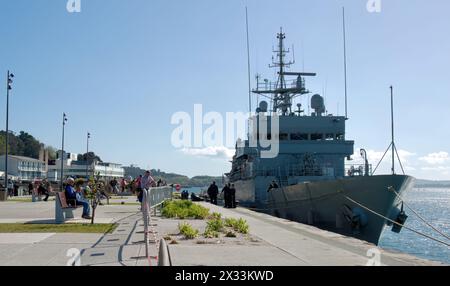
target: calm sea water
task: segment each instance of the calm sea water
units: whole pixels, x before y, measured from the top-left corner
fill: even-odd
[[[407,204],[434,226],[450,236],[450,189],[428,188],[421,188],[419,189],[414,189],[407,193],[404,198]],[[393,233],[390,228],[386,228],[382,235],[380,243],[380,247],[386,249],[411,254],[418,257],[450,264],[450,248],[444,245],[419,235],[404,228],[400,234]],[[431,236],[445,241],[446,239],[437,234],[430,228],[423,223],[410,211],[405,206],[405,209],[409,217],[407,221],[406,225],[411,228],[427,234]],[[190,188],[188,192],[200,193],[201,190],[206,188]]]
[[[434,226],[446,234],[450,236],[450,189],[428,188],[414,189],[404,196],[404,198],[407,204]],[[444,245],[419,235],[404,228],[400,234],[392,233],[388,227],[384,232],[381,238],[380,247],[405,253],[431,260],[440,261],[450,265],[450,248]],[[409,216],[406,225],[411,228],[427,234],[438,239],[448,242],[450,241],[436,233],[430,228],[423,223],[410,211],[405,207],[406,212]]]

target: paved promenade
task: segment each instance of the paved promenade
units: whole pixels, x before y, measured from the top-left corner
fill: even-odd
[[[213,212],[218,212],[227,218],[245,218],[250,226],[250,235],[233,238],[206,239],[200,237],[194,240],[185,240],[178,235],[178,225],[180,221],[155,217],[152,223],[157,241],[166,237],[168,243],[171,260],[174,266],[268,266],[357,265],[366,265],[370,258],[366,255],[374,246],[364,242],[296,223],[253,212],[242,208],[231,210],[202,203]],[[148,261],[145,256],[142,216],[137,205],[112,205],[99,207],[97,214],[99,223],[117,223],[118,226],[113,233],[104,235],[100,234],[0,234],[0,265],[67,265],[69,249],[78,249],[81,253],[81,265],[124,266],[155,266],[159,243],[150,244],[150,255],[154,257]],[[0,203],[0,222],[51,222],[54,210],[54,202],[44,203],[8,203]],[[381,264],[397,266],[404,265],[441,265],[404,254],[397,254],[381,250]],[[203,234],[206,225],[205,221],[187,220]],[[111,202],[135,203],[135,198]],[[76,210],[76,217],[81,216],[81,210]],[[78,219],[71,223],[79,223],[84,221]]]

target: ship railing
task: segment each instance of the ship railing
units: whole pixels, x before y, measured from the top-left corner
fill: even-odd
[[[346,176],[350,177],[367,176],[371,176],[373,175],[372,166],[371,164],[366,165],[362,164],[349,164],[345,165],[345,172]]]
[[[259,82],[257,85],[257,89],[254,91],[259,92],[270,92],[270,91],[274,92],[280,89],[281,88],[278,82]],[[303,86],[299,86],[299,82],[296,80],[287,80],[289,81],[285,81],[285,87],[288,89],[295,89],[300,88]]]
[[[318,167],[307,167],[303,168],[284,168],[280,170],[281,169],[261,169],[255,170],[254,175],[255,176],[264,176],[271,177],[269,176],[278,177],[284,177],[305,176],[323,176],[324,174],[322,168]]]

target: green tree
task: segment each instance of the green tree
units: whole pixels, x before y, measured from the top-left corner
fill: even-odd
[[[78,156],[78,160],[81,161],[86,161],[89,163],[87,164],[92,164],[94,161],[103,162],[99,156],[97,156],[94,152],[90,152],[85,154],[79,155]]]

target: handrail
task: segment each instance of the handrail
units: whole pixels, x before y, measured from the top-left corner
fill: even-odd
[[[144,226],[144,232],[145,254],[150,263],[149,246],[149,234],[154,232],[149,230],[149,227],[152,226],[151,221],[151,209],[154,209],[156,212],[156,207],[160,206],[167,200],[172,198],[173,187],[169,186],[163,187],[157,187],[143,190],[143,195],[141,208],[143,216]]]

